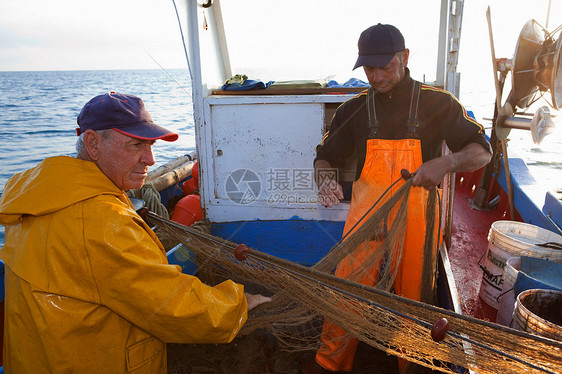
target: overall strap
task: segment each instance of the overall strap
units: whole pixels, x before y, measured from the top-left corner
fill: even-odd
[[[418,139],[417,129],[419,125],[418,116],[418,110],[419,98],[421,90],[421,82],[414,80],[410,105],[410,109],[408,121],[408,127],[407,138],[414,139]]]
[[[375,105],[375,94],[374,90],[371,86],[368,90],[366,98],[368,116],[368,120],[369,134],[368,139],[372,139],[377,138],[377,134],[379,126],[380,126],[380,122],[377,117]]]

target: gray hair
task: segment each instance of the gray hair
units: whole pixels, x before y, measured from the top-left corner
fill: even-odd
[[[81,133],[78,138],[77,142],[76,143],[76,158],[81,159],[88,160],[89,158],[84,143],[83,137],[84,133]],[[102,139],[107,139],[109,135],[112,131],[112,129],[106,129],[104,130],[97,130],[96,132],[101,135]]]

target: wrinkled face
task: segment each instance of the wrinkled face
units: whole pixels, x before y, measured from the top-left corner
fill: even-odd
[[[112,180],[115,185],[124,190],[133,189],[138,189],[142,186],[147,175],[148,167],[155,163],[154,157],[152,151],[153,140],[143,140],[130,137],[115,131],[111,131],[105,136],[100,136],[99,146],[96,163],[105,175]]]
[[[379,92],[384,93],[388,93],[401,81],[404,76],[406,67],[408,62],[409,50],[407,50],[397,53],[387,65],[383,67],[367,66],[363,67],[368,80],[372,87]]]

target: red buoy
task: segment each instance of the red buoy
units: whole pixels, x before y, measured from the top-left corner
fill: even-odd
[[[411,179],[412,175],[407,169],[401,169],[401,177],[405,180]]]
[[[447,319],[443,317],[437,320],[432,327],[431,332],[431,336],[433,340],[437,342],[442,341],[445,337],[446,334],[450,327],[450,325]]]
[[[200,196],[195,194],[191,194],[186,196],[179,200],[175,207],[171,217],[171,220],[182,224],[186,226],[190,226],[203,218],[203,214],[200,202]]]
[[[197,190],[199,186],[198,181],[198,163],[199,162],[195,161],[192,167],[191,174],[191,178],[186,180],[182,185],[182,189],[184,196],[187,195],[191,194],[196,190]]]
[[[182,185],[182,191],[185,197],[186,196],[192,194],[198,188],[197,183],[194,179],[195,178],[189,178],[191,179],[187,179]]]
[[[245,253],[249,253],[249,248],[244,244],[240,244],[235,248],[234,252],[235,258],[239,260],[239,261],[243,261],[247,258],[247,254]]]
[[[198,186],[199,177],[198,172],[198,161],[195,161],[193,166],[192,169],[191,173],[192,177],[194,180],[197,186]]]

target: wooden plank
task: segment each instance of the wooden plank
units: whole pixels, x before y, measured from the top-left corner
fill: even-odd
[[[449,289],[453,310],[454,312],[459,314],[463,314],[461,303],[458,291],[456,285],[447,250],[445,243],[443,242],[439,249],[440,258],[444,269],[444,276],[446,277]]]

